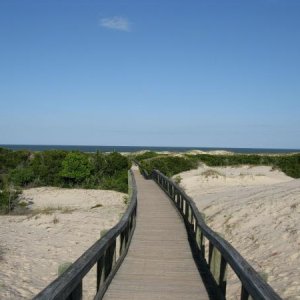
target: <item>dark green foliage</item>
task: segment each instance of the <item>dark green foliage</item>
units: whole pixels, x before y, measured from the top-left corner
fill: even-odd
[[[16,151],[0,148],[0,211],[7,211],[10,203],[17,197],[18,191],[8,186],[15,186],[16,189],[24,187],[49,186],[69,187],[96,188],[111,189],[122,192],[127,192],[128,188],[128,170],[130,166],[129,160],[124,156],[119,153],[104,154],[99,152],[92,154],[77,152],[71,152],[59,150],[54,150],[38,152],[20,151]]]
[[[205,155],[187,156],[191,159],[200,161],[210,166],[229,166],[246,165],[244,164],[257,166],[258,165],[265,165],[272,166],[279,169],[287,175],[294,178],[300,178],[300,154],[290,155],[245,155],[241,154],[231,155],[207,155],[203,154]]]
[[[104,174],[107,167],[107,163],[106,158],[104,154],[97,151],[94,157],[94,174],[100,177],[102,177]]]
[[[28,165],[30,161],[30,152],[26,150],[14,151],[8,149],[2,148],[0,148],[0,174],[7,173],[8,173],[8,170],[16,168],[18,166],[22,167]]]
[[[181,172],[192,169],[197,167],[200,162],[204,163],[209,166],[227,166],[250,165],[256,166],[259,165],[267,165],[279,169],[289,176],[295,178],[300,178],[300,154],[288,155],[248,155],[244,154],[226,155],[215,155],[201,154],[199,155],[185,155],[185,157],[172,157],[168,156],[162,157],[161,156],[141,161],[141,166],[151,173],[153,169],[157,169],[168,176],[172,176]]]
[[[142,167],[150,174],[151,174],[154,169],[157,169],[169,177],[181,172],[189,170],[197,167],[198,164],[196,160],[190,159],[186,157],[166,156],[164,157],[159,157],[145,160],[141,162]]]
[[[9,177],[10,181],[16,185],[17,186],[26,186],[33,182],[34,178],[35,178],[34,175],[33,169],[30,167],[25,167],[23,168],[19,167],[15,169],[14,169],[10,172]]]
[[[6,189],[0,191],[0,214],[5,213],[7,213],[16,206],[16,200],[21,192],[20,190]]]
[[[295,178],[300,178],[300,154],[298,154],[296,155],[279,157],[277,161],[274,165],[280,169],[289,176]]]
[[[111,152],[113,153],[109,153],[106,157],[106,160],[105,175],[109,176],[113,176],[125,169],[129,170],[130,166],[128,159],[124,156],[117,152]]]
[[[51,151],[46,151],[34,153],[34,157],[31,163],[35,176],[35,185],[46,185],[59,186],[63,184],[63,180],[60,174],[62,167],[62,163],[66,156],[68,152],[60,150],[49,150]]]
[[[15,205],[15,201],[17,197],[20,193],[20,191],[11,187],[8,186],[8,180],[6,176],[4,175],[0,175],[0,214],[3,213],[8,213],[11,208]]]
[[[160,154],[157,153],[152,151],[148,151],[146,152],[145,152],[141,154],[136,155],[135,158],[137,161],[141,161],[147,159],[156,157],[160,155]]]
[[[89,177],[91,173],[92,167],[92,165],[87,155],[79,152],[69,152],[65,158],[62,162],[62,169],[60,173],[60,174],[64,179],[67,183],[71,183],[71,185],[83,182],[84,179]]]
[[[114,176],[110,177],[105,177],[102,183],[101,187],[104,189],[115,190],[117,191],[126,193],[128,190],[128,174],[127,170],[122,170],[124,171],[118,171],[120,172],[114,174]]]
[[[9,194],[8,190],[0,190],[0,214],[3,213],[7,213],[9,210]]]
[[[5,175],[0,175],[0,190],[3,190],[7,185],[7,179]]]

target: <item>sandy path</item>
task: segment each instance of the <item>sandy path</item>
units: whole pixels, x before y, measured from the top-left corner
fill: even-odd
[[[57,277],[58,266],[65,262],[73,262],[89,247],[98,239],[102,230],[111,228],[116,224],[125,208],[123,199],[124,194],[112,191],[50,188],[37,188],[24,191],[23,197],[34,202],[31,208],[36,213],[26,216],[0,216],[1,225],[0,230],[0,299],[30,299],[48,284]],[[89,274],[88,278],[83,282],[85,298],[91,298],[92,290],[87,293],[86,285],[95,287],[95,270],[92,270],[93,274]],[[102,207],[90,208],[101,203]]]
[[[249,262],[256,270],[263,273],[267,280],[283,299],[300,299],[300,180],[293,179],[278,171],[272,171],[270,167],[252,167],[246,166],[240,167],[214,168],[203,166],[195,170],[181,173],[182,180],[180,184],[195,201],[200,211],[204,212],[206,216],[206,222],[216,231],[222,234]],[[238,299],[235,295],[240,287],[237,279],[230,274],[229,279],[229,299]]]

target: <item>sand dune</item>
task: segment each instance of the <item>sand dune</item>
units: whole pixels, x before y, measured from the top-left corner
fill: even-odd
[[[1,225],[0,230],[0,262],[0,299],[30,299],[57,277],[58,266],[65,262],[73,262],[98,239],[102,230],[110,228],[116,224],[125,208],[123,199],[124,194],[112,191],[73,189],[65,189],[47,187],[25,190],[22,197],[26,201],[32,201],[31,214],[20,216],[0,216]],[[95,287],[95,268],[83,283],[86,298],[91,298],[93,290],[87,292],[86,285]]]
[[[202,166],[195,170],[181,173],[182,180],[180,184],[195,201],[200,211],[205,213],[207,223],[216,231],[222,234],[250,263],[257,271],[261,272],[274,289],[285,299],[300,299],[300,180],[293,179],[280,172],[269,167],[256,167],[244,166],[240,167],[214,168]],[[238,299],[235,295],[240,287],[237,279],[231,274],[229,278],[229,299]]]

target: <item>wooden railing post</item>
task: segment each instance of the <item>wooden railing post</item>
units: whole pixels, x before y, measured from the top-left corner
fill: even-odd
[[[203,255],[201,253],[201,245],[202,247],[201,243],[202,242],[201,240],[201,236],[202,234],[200,229],[197,225],[196,227],[195,234],[195,238],[198,251],[198,255],[199,254]]]
[[[202,256],[205,260],[205,243],[204,236],[201,230],[200,242],[201,246],[201,250]]]
[[[175,203],[178,209],[179,209],[179,194],[177,190],[176,189],[175,196]]]
[[[208,263],[210,269],[211,266],[212,257],[213,251],[213,247],[214,247],[211,241],[209,241],[209,248],[208,259]]]
[[[226,273],[227,263],[223,256],[220,253],[221,257],[220,268],[219,275],[219,279],[218,283],[220,288],[223,295],[226,296],[226,287],[227,283],[226,278]]]
[[[106,252],[105,257],[104,266],[105,264],[104,271],[105,276],[104,280],[108,277],[115,263],[115,254],[116,242],[114,239],[114,241],[108,248]]]
[[[81,300],[82,298],[82,279],[80,282],[68,297],[67,300]]]
[[[248,292],[242,284],[241,293],[241,298],[239,299],[244,300],[248,300],[249,298],[249,293]]]
[[[180,195],[180,211],[183,216],[183,198],[181,194]]]
[[[102,256],[97,262],[97,291],[98,291],[104,280],[103,277],[104,279],[104,260]]]
[[[184,208],[185,206],[184,213],[185,218],[188,222],[188,210],[189,210],[187,201],[186,200],[185,198],[184,201]]]

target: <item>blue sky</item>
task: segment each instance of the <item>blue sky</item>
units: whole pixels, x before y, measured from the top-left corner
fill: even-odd
[[[228,147],[300,148],[300,0],[191,0],[187,1],[167,0],[130,0],[0,0],[0,143],[31,144],[130,145]]]

